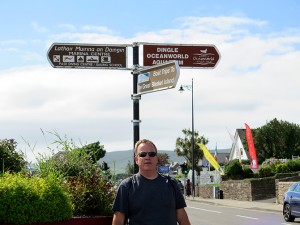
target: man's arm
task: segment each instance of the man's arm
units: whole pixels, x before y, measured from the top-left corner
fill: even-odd
[[[125,223],[125,214],[118,211],[116,211],[113,216],[113,218],[112,225],[124,225]]]
[[[184,208],[179,208],[181,209],[177,209],[176,214],[177,212],[177,220],[180,225],[191,225],[186,212]]]

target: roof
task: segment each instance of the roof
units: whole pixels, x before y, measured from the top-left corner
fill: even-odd
[[[231,149],[229,148],[227,149],[217,149],[217,159],[218,163],[224,163],[228,160],[230,153]],[[203,157],[203,165],[206,165],[207,160],[205,159],[207,158]],[[208,151],[214,156],[215,150],[213,149],[212,151],[212,149]]]
[[[246,140],[246,129],[236,129],[237,134],[238,134],[241,141],[243,145],[243,148],[246,149],[247,149],[247,146],[245,146],[245,143],[247,143]]]

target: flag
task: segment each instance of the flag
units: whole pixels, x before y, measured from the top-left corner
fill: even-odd
[[[224,175],[224,173],[220,167],[220,165],[218,163],[206,147],[206,146],[201,143],[197,143],[202,150],[204,154],[205,157],[208,161],[215,169],[217,171],[222,175]]]
[[[253,139],[252,132],[249,126],[245,123],[246,129],[246,137],[248,145],[250,160],[250,168],[253,169],[258,169],[258,164],[257,159],[256,152]]]

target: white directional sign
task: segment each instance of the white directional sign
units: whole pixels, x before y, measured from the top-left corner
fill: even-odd
[[[175,88],[180,74],[180,69],[177,61],[167,63],[158,65],[159,66],[153,66],[146,69],[139,70],[138,72],[138,76],[137,93],[139,94],[143,94],[151,92],[158,91],[166,89]]]
[[[115,69],[130,69],[127,66],[127,47],[130,45],[105,45],[89,44],[85,44],[67,43],[69,44],[61,43],[55,43],[51,45],[48,51],[48,59],[51,65],[55,68],[82,68]]]

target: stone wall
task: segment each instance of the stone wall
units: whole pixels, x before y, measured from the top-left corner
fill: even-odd
[[[209,185],[202,185],[204,186],[199,186],[195,187],[195,196],[197,196],[205,199],[206,198],[214,198],[213,190],[213,186]]]
[[[276,202],[280,204],[284,203],[283,202],[285,192],[286,192],[291,185],[295,182],[300,181],[300,179],[299,175],[297,176],[295,176],[286,178],[276,179]]]
[[[222,181],[220,187],[223,193],[223,198],[226,199],[238,200],[245,201],[250,201],[252,200],[251,193],[251,187],[250,182],[241,180],[233,180],[229,181]]]
[[[222,181],[220,185],[220,189],[222,192],[222,198],[226,199],[230,199],[242,201],[253,201],[267,199],[272,198],[276,198],[276,202],[279,204],[283,204],[284,193],[289,189],[290,185],[297,181],[300,181],[300,176],[294,176],[286,178],[275,179],[277,180],[271,178],[267,179],[247,180],[234,180]],[[215,190],[213,186],[209,185],[202,186],[195,186],[195,196],[202,198],[214,198],[214,192]]]
[[[276,196],[275,179],[271,179],[263,180],[265,179],[261,179],[257,180],[238,180],[222,181],[220,187],[223,193],[223,197],[224,199],[228,199],[244,201],[252,201],[273,198]]]
[[[251,184],[251,191],[252,201],[258,200],[262,200],[276,197],[276,190],[275,183],[275,179],[264,179],[260,180],[254,180],[250,182]]]
[[[288,189],[294,182],[278,182],[277,185],[277,191],[276,202],[279,204],[283,204],[284,195],[285,193]]]
[[[275,197],[276,193],[275,188],[275,182],[273,178],[269,180],[256,180],[252,181],[246,180],[238,180],[222,181],[219,189],[221,190],[222,194],[222,198],[226,199],[230,199],[244,201],[252,201],[271,198]],[[215,198],[215,188],[212,186],[205,185],[207,186],[197,186],[195,189],[195,195],[204,198]]]

